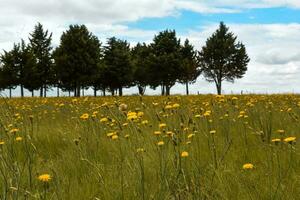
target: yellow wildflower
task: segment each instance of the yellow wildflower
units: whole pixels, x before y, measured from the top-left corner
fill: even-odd
[[[50,175],[48,174],[43,174],[39,176],[38,175],[38,179],[42,182],[48,182],[52,179]]]
[[[85,113],[81,115],[80,118],[80,119],[85,120],[87,120],[89,118],[89,114],[87,113]]]
[[[159,146],[163,146],[164,145],[164,141],[160,141],[156,144]]]
[[[243,165],[243,169],[248,170],[249,169],[253,169],[254,167],[254,165],[250,163],[247,163]]]
[[[185,158],[183,157],[188,157],[189,155],[187,151],[184,151],[181,153],[181,157]]]
[[[290,143],[296,142],[296,137],[288,137],[284,139],[284,142],[288,143],[292,144]]]
[[[20,137],[16,137],[15,140],[18,141],[22,141],[23,139],[23,138],[19,136]]]
[[[160,125],[159,123],[159,128],[161,128],[161,129],[166,127],[167,125],[165,123],[161,123]]]

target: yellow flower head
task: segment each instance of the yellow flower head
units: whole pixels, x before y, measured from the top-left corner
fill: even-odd
[[[176,103],[174,104],[173,104],[172,108],[174,108],[175,109],[180,107],[180,104]]]
[[[154,131],[154,135],[158,135],[156,136],[161,135],[161,131]]]
[[[282,141],[280,140],[282,139],[277,138],[273,139],[270,141],[276,144],[277,144]]]
[[[210,134],[215,134],[216,132],[216,130],[212,130],[211,129]]]
[[[23,138],[19,136],[18,138],[17,136],[15,140],[18,141],[22,141]]]
[[[188,136],[188,140],[189,139],[195,136],[195,134],[189,134]]]
[[[113,140],[117,140],[118,139],[118,135],[114,135],[110,138]]]
[[[285,130],[280,129],[276,131],[278,132],[276,133],[283,134],[285,133]]]
[[[100,121],[101,123],[105,123],[108,122],[108,118],[104,117],[105,118],[101,118]]]
[[[5,143],[5,142],[0,140],[0,145],[4,145]]]
[[[80,119],[85,120],[87,120],[89,118],[89,114],[87,113],[85,113],[81,115],[80,118]]]
[[[181,157],[185,158],[183,157],[188,157],[189,155],[187,151],[184,151],[181,153]]]
[[[160,125],[159,123],[159,128],[162,129],[166,127],[167,125],[165,123],[161,123]]]
[[[156,144],[159,146],[163,146],[164,145],[164,141],[160,141]]]
[[[51,176],[48,174],[43,174],[39,176],[38,175],[38,179],[42,182],[49,182],[51,180]]]
[[[10,133],[14,134],[15,133],[19,131],[19,129],[18,128],[14,128],[10,130]]]
[[[288,137],[284,139],[284,142],[292,144],[291,143],[297,142],[296,141],[296,137]]]
[[[247,163],[243,165],[243,169],[248,170],[249,169],[253,169],[254,167],[254,165],[250,163]]]

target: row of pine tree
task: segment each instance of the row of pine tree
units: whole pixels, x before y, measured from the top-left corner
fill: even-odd
[[[114,95],[123,95],[123,88],[137,86],[140,95],[144,95],[146,88],[150,87],[154,89],[160,86],[162,95],[170,95],[170,89],[177,83],[186,84],[186,94],[189,94],[189,84],[193,84],[202,73],[208,82],[215,82],[218,94],[221,94],[222,81],[226,80],[232,82],[237,78],[242,78],[246,71],[249,60],[244,46],[241,42],[237,42],[236,36],[221,22],[219,28],[207,41],[201,51],[196,51],[187,38],[183,43],[177,38],[175,30],[166,30],[158,33],[150,44],[139,43],[133,47],[125,40],[118,39],[114,37],[108,38],[106,44],[102,44],[98,38],[89,31],[85,25],[72,25],[61,35],[59,47],[53,48],[52,44],[52,33],[44,29],[42,24],[38,23],[30,34],[28,45],[22,39],[20,43],[14,44],[10,51],[4,51],[0,57],[0,90],[8,89],[11,98],[11,91],[19,86],[21,90],[20,95],[24,97],[24,89],[29,90],[34,97],[34,91],[40,90],[39,96],[46,97],[49,90],[56,87],[58,97],[60,90],[72,93],[76,96],[80,96],[82,90],[93,88],[95,97],[98,90],[105,96],[107,91]]]

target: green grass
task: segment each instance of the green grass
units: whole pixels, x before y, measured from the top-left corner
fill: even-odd
[[[298,139],[300,130],[300,96],[293,95],[251,96],[224,96],[202,95],[204,96],[136,97],[76,98],[50,98],[0,99],[0,141],[4,142],[0,147],[0,199],[60,199],[65,200],[108,199],[207,199],[300,199],[300,154],[297,142],[271,142],[275,138],[284,139],[292,136]],[[127,119],[128,111],[145,114],[133,121]],[[51,180],[45,183],[37,179],[40,174],[50,174]],[[247,170],[242,169],[245,163],[252,163],[255,168]],[[126,111],[120,111],[119,106],[122,102],[129,106]],[[113,132],[119,137],[114,140],[106,135]],[[180,104],[178,108],[164,109],[168,105]],[[89,114],[89,118],[85,120],[79,118],[85,113]],[[160,123],[166,123],[167,127],[163,129],[158,128]],[[188,152],[188,157],[180,157],[183,151]],[[165,145],[157,146],[158,141],[163,141]],[[17,132],[11,133],[12,128],[19,128]],[[212,112],[209,116],[204,116],[207,110]],[[99,122],[103,118],[108,118],[108,122]],[[154,135],[154,131],[161,131],[161,135]],[[14,139],[19,136],[23,138],[20,142]],[[283,135],[276,130],[284,130]],[[146,119],[149,124],[142,124]],[[216,133],[209,133],[214,129]]]

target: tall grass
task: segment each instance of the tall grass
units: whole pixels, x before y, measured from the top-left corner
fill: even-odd
[[[0,99],[0,199],[69,199],[74,200],[97,199],[225,199],[300,199],[300,152],[296,142],[300,131],[300,95],[272,95],[222,96],[204,95],[202,96],[142,97],[68,98],[46,98]],[[37,178],[43,174],[49,174],[52,178],[44,182]],[[253,169],[243,169],[245,163],[253,164]],[[118,109],[121,104],[126,104],[127,108]]]

